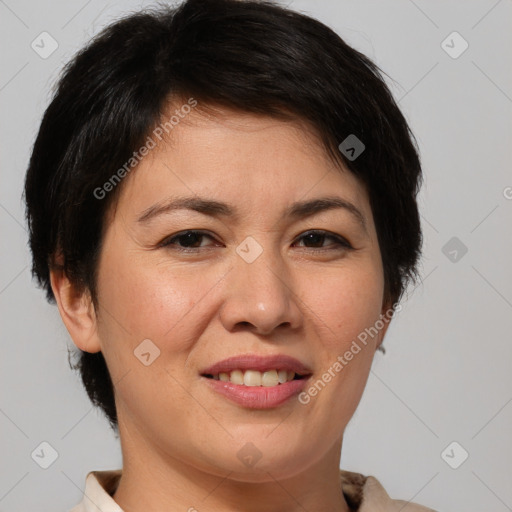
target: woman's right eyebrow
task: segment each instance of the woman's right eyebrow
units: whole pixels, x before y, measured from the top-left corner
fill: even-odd
[[[158,216],[166,214],[176,210],[186,209],[195,211],[206,215],[215,216],[231,217],[236,220],[240,215],[236,208],[225,203],[210,199],[193,196],[189,197],[172,197],[168,200],[157,203],[143,211],[138,217],[137,222],[145,224]],[[329,210],[341,208],[349,212],[367,232],[367,223],[365,218],[361,211],[352,203],[338,196],[328,196],[308,200],[295,202],[286,209],[283,216],[294,219],[305,218]]]
[[[238,215],[235,208],[231,207],[225,203],[213,200],[196,197],[173,197],[165,201],[157,203],[143,211],[136,221],[139,223],[146,223],[158,216],[169,213],[175,210],[186,209],[196,211],[203,214],[213,216],[222,216],[237,217]]]

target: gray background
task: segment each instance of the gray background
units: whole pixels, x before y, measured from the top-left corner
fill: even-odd
[[[371,58],[393,78],[390,85],[419,141],[426,180],[419,199],[425,239],[421,284],[411,294],[386,334],[386,355],[378,353],[360,406],[346,432],[341,467],[377,476],[392,497],[419,502],[444,511],[512,510],[512,371],[512,346],[510,335],[512,312],[511,230],[512,212],[511,131],[512,89],[511,28],[512,4],[510,0],[453,1],[399,0],[372,1],[296,0],[287,5],[308,12],[334,28],[342,37]],[[0,511],[65,511],[80,501],[87,471],[122,467],[119,444],[102,415],[90,405],[77,375],[69,369],[66,346],[72,344],[54,306],[47,305],[42,292],[32,284],[21,200],[22,185],[30,150],[52,87],[64,63],[98,30],[121,14],[150,3],[133,2],[0,0],[1,65],[0,70],[1,154],[0,219],[3,250],[0,255],[0,293],[2,353],[0,419],[1,436]],[[48,469],[42,469],[30,455],[45,440],[58,452],[58,457]],[[57,50],[44,60],[30,46],[44,30],[58,42]],[[457,36],[448,37],[455,30],[470,44],[466,51],[456,58],[465,43]],[[453,441],[460,443],[444,452]]]

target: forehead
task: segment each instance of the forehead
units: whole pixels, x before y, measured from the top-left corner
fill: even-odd
[[[216,144],[223,143],[230,145],[230,151],[225,153],[228,158],[237,154],[237,150],[242,149],[238,144],[244,144],[243,149],[246,150],[248,145],[265,144],[265,155],[276,157],[283,153],[290,159],[290,150],[312,158],[323,160],[325,165],[334,165],[328,157],[317,131],[310,123],[291,114],[284,113],[282,118],[248,112],[239,111],[224,107],[205,104],[199,104],[187,114],[178,119],[173,113],[180,110],[179,104],[175,100],[162,114],[160,126],[164,126],[168,119],[173,118],[176,123],[171,129],[163,131],[163,144],[159,144],[157,149],[162,151],[199,150],[206,145],[214,152]],[[155,156],[160,152],[156,151]]]
[[[261,201],[270,201],[274,204],[299,200],[310,194],[338,191],[354,202],[364,203],[366,199],[364,187],[351,172],[331,160],[314,129],[304,121],[295,119],[284,120],[221,108],[199,107],[180,117],[173,114],[181,107],[176,102],[163,113],[160,127],[174,115],[172,128],[168,127],[160,141],[152,132],[149,136],[156,143],[125,180],[118,206],[125,210],[141,210],[169,195],[184,194],[217,197],[232,203],[241,203],[248,207],[252,204],[261,206]]]

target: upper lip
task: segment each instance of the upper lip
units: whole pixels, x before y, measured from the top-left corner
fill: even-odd
[[[218,362],[211,366],[201,371],[201,375],[216,375],[222,372],[228,373],[233,370],[256,370],[262,372],[274,369],[283,369],[293,371],[297,374],[302,375],[308,375],[312,372],[306,365],[297,359],[283,354],[264,356],[253,354],[243,354],[228,358]]]

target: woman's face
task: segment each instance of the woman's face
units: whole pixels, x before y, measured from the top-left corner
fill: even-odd
[[[357,337],[375,324],[383,311],[383,267],[367,192],[350,172],[333,167],[312,135],[297,124],[228,111],[209,118],[195,110],[172,129],[169,141],[152,149],[125,181],[119,200],[107,223],[98,270],[97,328],[87,350],[102,350],[114,383],[122,444],[139,457],[173,461],[241,481],[262,481],[290,477],[326,457],[337,446],[363,392],[375,350],[384,335],[385,328],[362,344]],[[208,367],[234,356],[285,356],[298,360],[309,377],[277,385],[275,372],[286,368],[286,361],[260,362],[269,373],[236,371],[259,367],[255,361],[235,362],[223,368],[235,384],[206,376]],[[248,384],[257,384],[262,377],[266,386],[242,386],[236,378],[245,378]],[[290,378],[280,371],[277,378]]]

